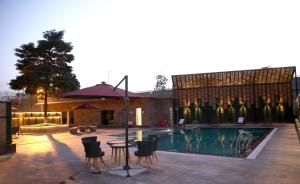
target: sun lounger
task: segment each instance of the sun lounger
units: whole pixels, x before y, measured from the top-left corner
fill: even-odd
[[[245,124],[244,119],[244,117],[238,117],[238,122],[237,120],[238,125],[240,125]]]
[[[178,123],[179,128],[180,126],[184,126],[185,119],[180,119]]]

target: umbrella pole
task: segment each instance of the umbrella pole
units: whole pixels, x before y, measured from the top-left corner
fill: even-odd
[[[125,169],[127,170],[127,177],[129,177],[130,176],[128,170],[129,169],[130,169],[129,163],[128,162],[129,158],[129,154],[128,139],[128,77],[126,74],[125,79],[125,113],[126,111],[125,116],[125,131],[126,139],[125,137],[126,145],[126,162],[124,168]]]
[[[125,105],[125,136],[126,152],[126,156],[125,160],[126,160],[125,166],[123,166],[123,169],[127,171],[127,177],[130,177],[129,171],[130,167],[128,162],[129,158],[128,140],[128,77],[126,74],[124,77],[119,83],[113,90],[117,90],[116,89],[125,79],[125,95],[124,99]]]

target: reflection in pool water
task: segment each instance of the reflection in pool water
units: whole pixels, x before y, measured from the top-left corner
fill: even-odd
[[[144,138],[151,134],[155,134],[159,135],[158,150],[165,151],[179,152],[183,153],[210,154],[226,156],[237,157],[239,152],[241,152],[241,150],[237,150],[236,142],[239,135],[239,130],[249,131],[253,134],[252,141],[252,147],[257,144],[258,140],[259,140],[271,131],[271,128],[203,128],[199,129],[170,129],[160,130],[156,129],[152,130],[140,130],[136,132],[131,133],[131,136],[136,136],[137,140],[141,140],[143,136]],[[248,141],[242,139],[242,144],[241,149],[243,149],[244,145]],[[113,135],[114,136],[124,136],[123,134]]]

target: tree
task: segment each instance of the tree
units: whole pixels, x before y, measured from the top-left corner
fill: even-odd
[[[156,82],[154,90],[157,91],[165,90],[166,89],[166,85],[168,81],[168,79],[163,75],[157,75],[156,78]]]
[[[36,94],[39,88],[43,88],[44,100],[44,116],[47,120],[47,106],[48,108],[47,99],[48,95],[56,95],[77,89],[80,87],[80,83],[78,81],[76,77],[72,72],[72,67],[67,64],[71,63],[75,59],[71,52],[73,48],[72,43],[63,41],[64,31],[49,30],[51,31],[43,32],[43,40],[38,40],[36,45],[30,41],[30,43],[21,45],[20,47],[15,49],[15,56],[18,57],[16,65],[16,69],[19,70],[20,75],[15,78],[17,79],[12,79],[9,84],[11,89],[18,90],[24,90],[26,94],[30,94],[31,95]]]

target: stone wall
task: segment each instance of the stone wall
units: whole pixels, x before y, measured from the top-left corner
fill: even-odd
[[[43,126],[39,127],[29,126],[22,126],[22,133],[31,133],[38,134],[51,133],[64,132],[68,131],[69,127],[66,125],[58,125],[56,126]]]
[[[172,107],[173,101],[172,99],[151,98],[148,99],[144,101],[143,112],[144,112],[143,117],[143,124],[146,124],[152,126],[156,125],[160,120],[166,120],[170,121],[170,108]]]
[[[92,125],[97,126],[99,121],[99,115],[100,111],[95,109],[77,109],[79,110],[74,110],[74,118],[75,122],[74,122],[76,126],[87,125]]]

